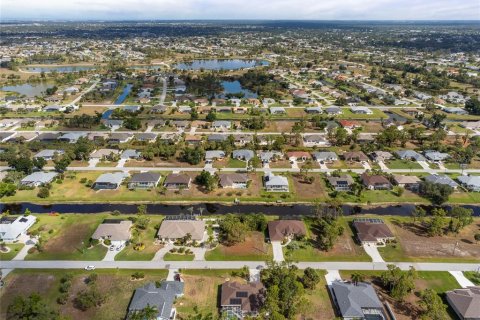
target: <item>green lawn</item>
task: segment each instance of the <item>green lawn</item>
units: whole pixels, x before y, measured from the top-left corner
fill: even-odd
[[[139,233],[136,242],[143,242],[146,248],[141,251],[135,250],[133,245],[129,244],[119,253],[115,257],[115,261],[123,260],[134,261],[132,260],[143,261],[148,261],[152,260],[156,253],[161,247],[161,245],[157,245],[154,243],[159,226],[164,217],[160,215],[149,215],[150,222],[146,230],[141,230]]]
[[[168,252],[169,253],[166,253],[163,259],[165,261],[193,261],[193,260],[195,256],[192,254],[176,254]]]
[[[236,159],[229,159],[227,164],[227,168],[244,168],[246,167],[246,163],[247,162]]]
[[[421,165],[416,162],[409,160],[396,159],[394,160],[389,160],[386,164],[386,166],[390,169],[422,169]]]
[[[476,285],[480,286],[480,273],[472,271],[468,271],[470,272],[463,272],[466,278],[467,278],[471,281]]]
[[[22,243],[16,243],[14,244],[5,244],[6,247],[10,248],[10,250],[8,253],[4,253],[0,252],[0,261],[4,261],[11,260],[15,257],[24,246],[24,244]]]
[[[222,247],[220,244],[218,247],[212,250],[206,252],[205,256],[205,260],[210,261],[267,261],[273,257],[272,251],[270,246],[269,252],[267,254],[259,253],[241,254],[237,254],[233,255],[222,252]]]

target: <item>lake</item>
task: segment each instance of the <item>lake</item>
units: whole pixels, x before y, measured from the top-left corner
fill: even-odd
[[[260,66],[266,66],[269,64],[268,61],[260,60],[231,59],[230,59],[199,59],[189,62],[177,63],[172,67],[181,70],[198,70],[202,69],[209,70],[236,70],[244,68],[250,68]]]
[[[5,91],[9,91],[18,93],[25,96],[30,97],[41,96],[47,88],[50,88],[54,86],[52,83],[44,82],[39,82],[37,83],[28,83],[16,85],[8,86],[1,87],[0,90]]]
[[[222,94],[218,95],[218,97],[223,98],[228,94],[244,93],[244,98],[257,98],[258,96],[256,93],[248,89],[243,88],[238,80],[235,81],[222,81],[221,84],[222,85],[224,90]]]
[[[115,101],[114,104],[117,105],[123,103],[129,94],[133,86],[132,84],[128,84],[124,87],[123,91],[118,97]]]

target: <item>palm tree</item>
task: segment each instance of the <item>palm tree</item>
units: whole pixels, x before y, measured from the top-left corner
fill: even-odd
[[[355,286],[360,282],[363,282],[364,280],[364,276],[362,274],[358,273],[354,273],[351,275],[351,279]]]
[[[141,312],[143,316],[143,319],[152,320],[156,319],[158,314],[158,310],[157,307],[153,306],[150,306],[148,303],[147,305],[143,310],[142,308]]]

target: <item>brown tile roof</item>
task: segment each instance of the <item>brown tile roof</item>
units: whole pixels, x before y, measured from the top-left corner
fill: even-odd
[[[189,234],[191,235],[193,240],[201,241],[204,237],[205,225],[205,221],[201,220],[164,220],[161,225],[157,234],[160,239],[177,239],[182,238]]]
[[[263,295],[264,287],[262,283],[258,282],[251,282],[246,284],[242,284],[238,282],[224,282],[221,287],[221,296],[220,303],[222,307],[227,306],[241,306],[241,310],[248,313],[253,312],[259,311],[259,310],[263,304]]]
[[[363,152],[359,151],[355,152],[345,152],[343,155],[344,159],[348,161],[351,160],[366,161],[370,160],[369,159]]]
[[[186,174],[169,174],[166,178],[164,182],[164,184],[189,184],[191,180],[190,176],[189,176]]]
[[[306,235],[306,230],[304,222],[299,220],[278,220],[269,222],[268,223],[268,228],[270,241],[282,241],[286,236],[293,235]]]
[[[224,187],[228,187],[233,185],[235,183],[247,183],[249,179],[247,175],[246,174],[236,173],[226,173],[222,174],[218,174],[219,178],[219,182],[220,186]]]
[[[389,180],[383,176],[381,175],[370,175],[367,173],[363,173],[361,176],[363,183],[367,186],[373,185],[377,185],[390,184]]]
[[[385,223],[381,222],[356,221],[355,221],[352,223],[357,231],[357,236],[360,241],[376,241],[383,238],[393,238],[394,236],[390,229]]]

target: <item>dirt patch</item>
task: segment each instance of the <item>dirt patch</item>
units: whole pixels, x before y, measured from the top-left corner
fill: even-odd
[[[236,244],[232,246],[221,246],[220,249],[221,252],[226,255],[237,255],[260,254],[267,254],[269,250],[267,245],[265,242],[263,233],[258,232],[251,232],[249,236],[243,242]]]
[[[394,221],[390,224],[404,250],[406,255],[414,257],[435,258],[468,258],[475,259],[480,257],[480,246],[475,244],[474,235],[479,229],[480,224],[477,219],[476,221],[462,230],[458,236],[449,235],[432,237],[425,237],[425,230],[421,227],[419,223],[403,223]]]

